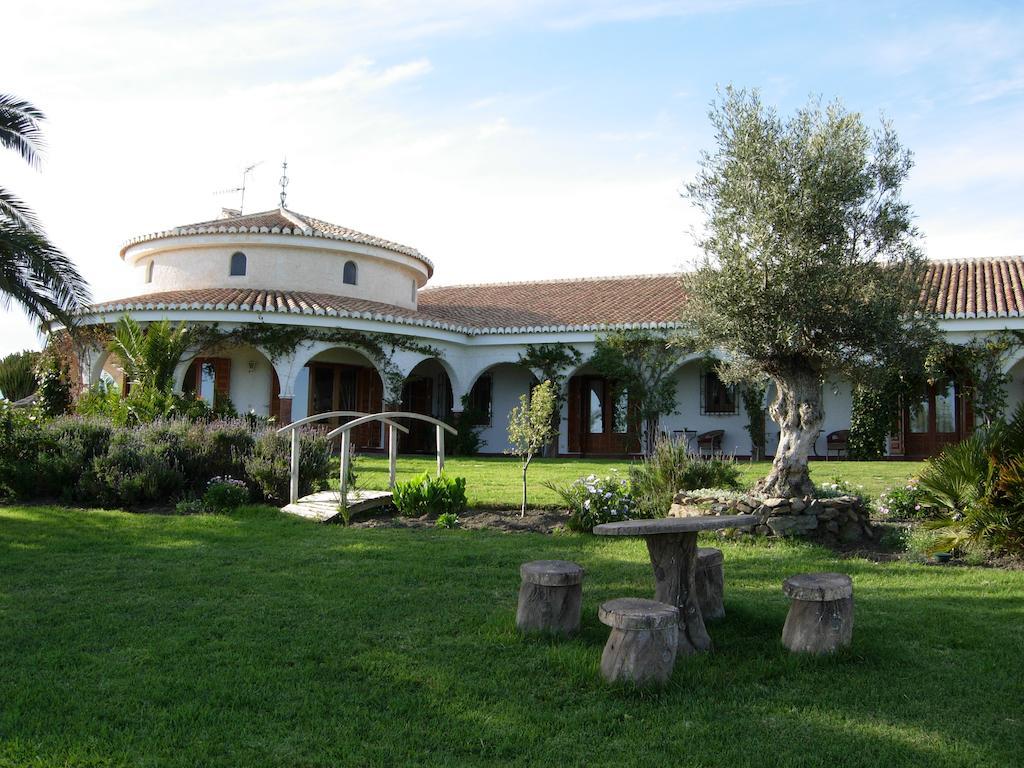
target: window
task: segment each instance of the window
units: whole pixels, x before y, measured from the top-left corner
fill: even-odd
[[[196,358],[190,365],[187,370],[183,384],[183,391],[205,401],[212,406],[216,406],[218,399],[228,394],[230,386],[230,358]]]
[[[145,277],[145,283],[150,284],[153,278],[154,262],[150,261],[146,266]]]
[[[935,432],[949,434],[956,432],[955,411],[955,395],[953,383],[948,383],[943,387],[935,387]]]
[[[417,284],[415,279],[412,279],[411,284],[411,301],[415,304],[417,300]]]
[[[591,379],[589,383],[589,419],[588,432],[591,434],[600,434],[604,433],[604,415],[605,383],[603,379]]]
[[[245,254],[241,252],[236,252],[232,254],[230,262],[230,276],[245,276],[247,269],[247,258]]]
[[[613,410],[613,432],[619,434],[625,434],[629,432],[629,401],[628,390],[621,388],[615,392],[615,397],[612,404]]]
[[[351,285],[357,285],[357,266],[355,262],[350,260],[345,263],[343,270],[343,283]]]
[[[490,374],[484,374],[477,379],[470,392],[466,408],[472,418],[472,424],[476,426],[490,426],[492,422],[492,378]]]
[[[702,377],[701,394],[701,414],[723,415],[737,413],[737,401],[735,387],[727,385],[720,379],[716,372],[712,370],[704,373]]]

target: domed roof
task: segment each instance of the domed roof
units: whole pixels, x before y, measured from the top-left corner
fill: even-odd
[[[248,233],[253,234],[280,234],[322,238],[378,247],[417,259],[427,266],[429,277],[433,272],[433,263],[414,248],[295,212],[283,207],[262,212],[247,214],[231,214],[222,218],[177,227],[136,237],[126,242],[119,253],[123,259],[128,249],[137,244],[170,237],[197,235]]]

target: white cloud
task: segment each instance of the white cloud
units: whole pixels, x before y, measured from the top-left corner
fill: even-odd
[[[242,97],[267,98],[283,98],[299,96],[314,96],[333,95],[347,98],[385,89],[394,85],[427,75],[432,69],[430,60],[422,58],[381,69],[376,68],[374,60],[364,57],[358,57],[342,68],[330,74],[298,81],[270,83],[241,89]]]

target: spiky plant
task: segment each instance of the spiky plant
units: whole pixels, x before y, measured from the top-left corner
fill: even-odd
[[[175,326],[166,320],[151,323],[144,329],[129,315],[123,315],[116,326],[110,348],[121,360],[131,382],[138,388],[166,394],[170,393],[173,387],[175,369],[189,345],[192,335],[183,322]]]
[[[40,353],[26,350],[22,352],[13,353],[0,360],[0,398],[13,402],[27,397],[35,392],[40,384],[36,371],[36,367]]]

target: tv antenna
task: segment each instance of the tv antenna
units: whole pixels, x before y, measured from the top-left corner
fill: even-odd
[[[279,182],[281,188],[280,195],[280,208],[285,208],[286,204],[287,188],[289,181],[287,174],[287,160],[285,159],[282,163],[282,175]]]
[[[263,161],[259,161],[243,169],[242,181],[239,187],[221,190],[213,194],[225,194],[240,193],[240,200],[238,212],[240,216],[244,211],[244,200],[248,175],[257,167],[263,163]]]

